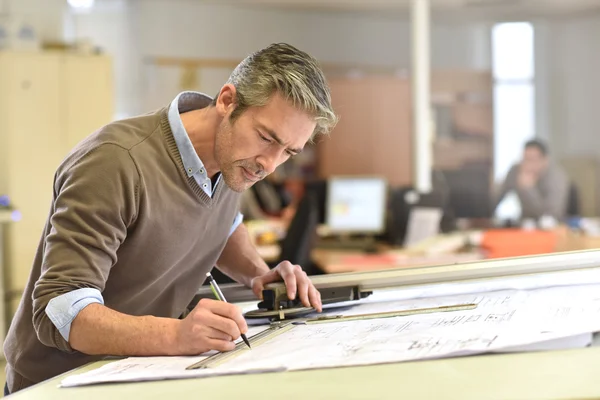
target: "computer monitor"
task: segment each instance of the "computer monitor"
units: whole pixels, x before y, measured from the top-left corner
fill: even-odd
[[[326,205],[326,226],[331,234],[362,235],[376,235],[382,233],[385,229],[386,208],[387,200],[387,181],[380,177],[338,177],[331,177],[328,181]]]
[[[443,176],[449,191],[448,207],[452,209],[455,218],[476,219],[488,219],[493,217],[492,200],[489,168],[473,166],[455,170],[442,171]]]
[[[425,221],[419,221],[424,214],[438,214],[438,217],[443,218],[445,213],[444,198],[443,194],[439,191],[433,190],[427,193],[421,193],[411,186],[406,186],[402,187],[395,187],[390,189],[387,231],[383,239],[392,245],[399,246],[409,245],[420,238],[416,232],[423,228],[427,234],[441,230],[442,226],[442,222],[434,218],[425,218]]]

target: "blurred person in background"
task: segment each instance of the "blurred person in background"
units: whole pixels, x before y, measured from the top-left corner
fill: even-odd
[[[521,211],[521,220],[529,219],[538,220],[543,217],[551,217],[558,221],[564,220],[567,215],[567,207],[569,198],[570,182],[565,171],[550,159],[547,146],[544,142],[537,140],[531,140],[525,143],[522,160],[510,169],[495,199],[494,210],[508,193],[514,192],[519,200]]]

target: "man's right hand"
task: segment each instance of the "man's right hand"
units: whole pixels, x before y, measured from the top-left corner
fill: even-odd
[[[241,333],[246,333],[248,329],[246,322],[239,308],[229,303],[208,299],[202,299],[194,308],[180,323],[177,328],[176,339],[176,343],[177,353],[184,355],[197,355],[211,350],[226,351],[234,350],[235,345],[234,341],[240,337]]]

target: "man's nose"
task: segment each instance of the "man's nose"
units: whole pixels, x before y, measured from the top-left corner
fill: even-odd
[[[272,174],[279,165],[281,157],[281,153],[274,151],[263,155],[258,161],[258,162],[262,169],[266,176],[267,175]]]
[[[277,160],[277,158],[273,157],[267,157],[266,156],[265,161],[262,165],[265,175],[268,175],[274,172],[278,165]]]

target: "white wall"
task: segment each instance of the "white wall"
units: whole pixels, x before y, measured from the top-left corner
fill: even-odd
[[[116,118],[125,117],[142,111],[139,105],[141,96],[140,92],[142,79],[139,73],[140,52],[137,46],[136,8],[133,0],[97,0],[97,4],[91,12],[75,14],[71,13],[64,19],[67,27],[66,34],[66,40],[89,40],[95,45],[101,48],[112,56],[114,67]]]
[[[97,0],[96,12],[91,15],[78,15],[74,17],[75,35],[93,38],[115,56],[115,71],[118,84],[117,107],[119,115],[136,114],[166,104],[179,90],[180,71],[176,68],[158,68],[139,62],[146,56],[196,57],[241,59],[249,53],[276,41],[286,41],[308,51],[320,60],[326,62],[353,63],[406,67],[410,66],[410,25],[406,19],[365,15],[304,12],[203,4],[194,0]],[[434,24],[432,35],[432,60],[434,68],[490,68],[489,29],[486,23]],[[198,74],[199,89],[214,95],[230,72],[225,70],[205,70]]]
[[[19,20],[25,21],[35,26],[41,36],[49,40],[61,40],[63,32],[63,18],[67,8],[65,0],[0,0],[0,18],[15,18]]]
[[[600,83],[600,14],[596,14],[560,20],[549,21],[544,28],[545,57],[540,62],[546,62],[548,99],[546,118],[554,151],[559,157],[585,155],[600,156],[600,113],[599,109]]]

